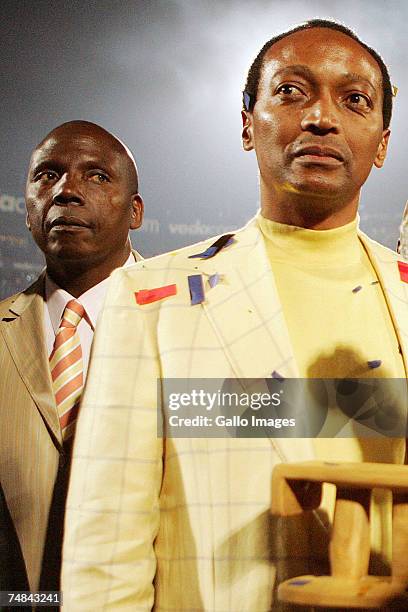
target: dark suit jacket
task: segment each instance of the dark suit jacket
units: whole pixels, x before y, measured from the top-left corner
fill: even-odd
[[[28,590],[28,581],[24,562],[19,542],[9,513],[3,491],[0,485],[0,590]]]
[[[17,533],[26,567],[31,590],[59,590],[59,582],[65,502],[70,462],[70,449],[63,445],[58,414],[53,393],[44,328],[44,272],[36,282],[23,292],[0,302],[0,479],[11,517]],[[136,253],[137,260],[142,258]]]
[[[26,570],[19,542],[9,513],[3,491],[0,484],[0,591],[25,591],[29,590]],[[0,606],[0,611],[4,612],[9,609],[17,610],[15,608],[9,608],[6,606]]]

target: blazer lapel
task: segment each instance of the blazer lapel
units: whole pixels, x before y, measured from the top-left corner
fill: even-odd
[[[285,378],[298,376],[298,370],[295,362],[287,328],[278,296],[272,272],[265,249],[261,233],[254,220],[248,226],[235,235],[236,243],[227,248],[211,260],[212,270],[206,270],[206,274],[218,274],[221,280],[215,287],[206,291],[206,299],[203,303],[203,308],[218,336],[237,378],[268,378],[274,373]]]
[[[398,256],[393,252],[386,249],[381,245],[371,240],[364,234],[360,232],[360,239],[364,246],[381,284],[395,330],[401,351],[406,373],[408,376],[408,284],[401,280],[398,267]]]
[[[44,303],[43,296],[44,274],[30,287],[16,298],[9,308],[9,312],[3,315],[0,328],[18,371],[28,391],[41,414],[48,428],[60,446],[62,446],[61,431],[53,392],[45,341],[43,320],[44,316]]]
[[[220,280],[215,287],[206,291],[206,299],[202,306],[221,342],[232,369],[246,391],[251,392],[252,379],[261,379],[273,377],[298,378],[299,374],[271,268],[262,237],[254,219],[248,226],[235,235],[236,242],[209,261],[208,266],[203,266],[206,274],[219,274]],[[282,462],[315,459],[311,439],[269,438],[273,448]]]

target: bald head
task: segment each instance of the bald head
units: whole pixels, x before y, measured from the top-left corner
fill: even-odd
[[[143,215],[143,202],[138,190],[138,179],[135,161],[129,149],[116,137],[100,126],[86,121],[70,121],[55,128],[37,145],[31,156],[26,188],[27,224],[36,242],[45,255],[48,273],[62,288],[70,287],[70,294],[77,295],[104,279],[117,267],[123,265],[130,253],[129,229],[136,229],[141,226]]]
[[[131,190],[134,194],[138,192],[138,175],[136,163],[133,155],[129,148],[117,137],[102,127],[94,123],[82,120],[74,120],[64,123],[51,130],[35,148],[32,155],[50,141],[54,141],[56,137],[69,138],[76,136],[88,136],[102,141],[110,146],[112,150],[117,152],[121,156],[123,167],[126,172]]]

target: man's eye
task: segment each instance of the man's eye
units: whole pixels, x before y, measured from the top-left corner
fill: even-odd
[[[35,175],[34,180],[37,181],[39,180],[44,181],[51,181],[55,179],[58,179],[58,174],[54,171],[46,170],[40,172]]]
[[[284,84],[280,86],[276,89],[276,94],[279,94],[284,97],[299,97],[304,95],[301,89],[298,87],[292,84]]]
[[[108,176],[102,173],[98,172],[91,175],[90,177],[92,181],[100,184],[102,183],[109,182],[109,180]]]
[[[361,110],[368,110],[372,108],[371,100],[366,96],[360,93],[353,93],[348,96],[346,100],[349,106],[356,109]]]

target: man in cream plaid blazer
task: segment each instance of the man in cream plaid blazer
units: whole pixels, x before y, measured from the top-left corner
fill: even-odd
[[[78,426],[67,511],[63,577],[64,610],[262,612],[280,608],[273,595],[276,580],[285,575],[296,575],[305,557],[319,556],[316,548],[309,549],[303,523],[285,526],[270,514],[272,469],[276,463],[314,458],[316,451],[313,441],[278,438],[165,438],[157,437],[157,382],[167,378],[233,378],[244,379],[276,377],[368,375],[373,368],[390,377],[406,376],[408,345],[408,295],[404,264],[398,265],[396,255],[359,232],[355,221],[360,190],[374,164],[380,168],[386,156],[391,95],[380,58],[340,25],[316,20],[269,42],[252,65],[244,97],[243,140],[245,150],[255,149],[260,170],[261,214],[232,236],[209,240],[114,272],[94,345],[92,364]],[[384,451],[384,460],[403,461],[403,444]],[[321,261],[316,282],[314,257],[329,259],[339,244],[341,250],[326,270]],[[292,244],[301,251],[301,258],[285,268]],[[315,514],[310,520],[309,532],[326,528]],[[316,313],[307,305],[315,295],[325,306]],[[343,263],[343,245],[354,254]],[[295,327],[300,320],[307,343]],[[362,336],[355,339],[355,319]],[[309,335],[309,327],[322,333]],[[199,277],[198,288],[190,280]],[[340,318],[340,330],[333,322]]]

